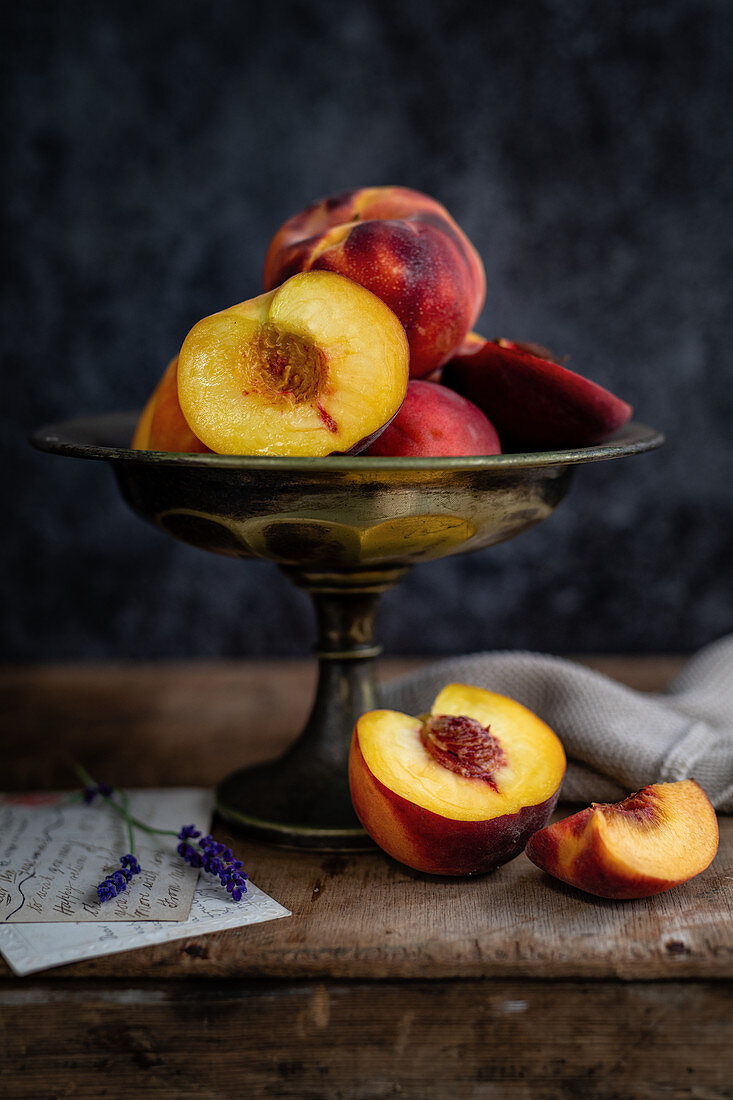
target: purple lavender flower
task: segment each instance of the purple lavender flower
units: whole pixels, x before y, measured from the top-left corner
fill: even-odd
[[[177,847],[178,854],[188,863],[194,867],[201,867],[202,863],[202,857],[195,845],[189,842],[200,837],[201,833],[192,825],[188,825],[181,828],[177,838],[181,841]]]
[[[135,856],[129,853],[120,857],[121,869],[114,871],[97,886],[97,896],[101,902],[110,900],[126,890],[127,885],[134,875],[141,873],[141,868]]]
[[[130,813],[128,797],[124,791],[119,791],[119,800],[112,797],[114,790],[109,784],[96,782],[82,766],[76,766],[77,773],[85,786],[82,793],[83,803],[90,804],[100,796],[107,800],[108,806],[118,813],[126,822],[130,840],[130,847],[134,844],[134,829],[143,829],[149,834],[177,836],[177,852],[184,861],[194,868],[200,868],[218,879],[236,903],[240,901],[247,890],[248,877],[243,870],[243,863],[235,858],[233,851],[223,843],[217,842],[209,835],[205,836],[192,824],[182,826],[177,834],[167,829],[154,828],[139,821]],[[97,894],[101,902],[110,900],[125,891],[133,876],[142,872],[139,863],[131,852],[120,857],[120,867],[109,874],[97,887]]]
[[[205,872],[215,876],[231,895],[233,901],[240,901],[247,889],[246,884],[248,876],[242,871],[243,862],[235,859],[233,851],[222,843],[216,841],[209,835],[203,836],[191,826],[184,826],[178,835],[180,841],[177,850],[184,860],[192,866],[202,868]],[[189,841],[199,838],[197,848]]]
[[[107,901],[117,896],[118,892],[112,880],[106,879],[97,886],[97,895],[101,903]]]
[[[202,865],[202,859],[201,854],[193,847],[183,842],[177,846],[177,853],[188,863],[193,867],[200,868]]]
[[[83,802],[88,805],[94,802],[97,796],[110,797],[113,791],[112,787],[105,783],[87,785],[83,792]]]
[[[135,856],[129,853],[120,857],[120,861],[122,868],[122,872],[125,876],[128,883],[133,876],[133,875],[141,873],[141,868]]]

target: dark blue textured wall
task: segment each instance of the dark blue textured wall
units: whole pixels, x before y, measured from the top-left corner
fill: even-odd
[[[654,455],[583,469],[566,503],[541,528],[494,550],[420,567],[384,603],[379,632],[391,652],[454,652],[494,645],[569,650],[688,650],[733,628],[733,393],[732,226],[733,6],[726,0],[677,0],[608,4],[557,0],[505,2],[199,2],[98,3],[73,1],[15,4],[5,19],[3,46],[7,243],[2,304],[4,556],[4,657],[20,659],[305,652],[312,632],[308,604],[270,565],[216,559],[160,535],[127,512],[105,467],[33,453],[24,440],[31,427],[71,415],[139,406],[190,326],[201,316],[259,292],[263,250],[281,220],[315,197],[350,186],[395,182],[425,190],[445,203],[474,240],[487,265],[488,295],[481,327],[486,334],[536,340],[570,356],[570,364],[633,402],[639,418],[668,432],[668,446]]]

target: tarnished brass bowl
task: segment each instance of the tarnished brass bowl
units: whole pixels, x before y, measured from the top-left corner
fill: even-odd
[[[376,601],[413,564],[489,546],[512,538],[545,519],[565,497],[576,465],[636,454],[658,447],[664,438],[653,429],[633,422],[602,446],[541,453],[431,459],[342,457],[314,458],[276,458],[147,452],[128,449],[137,414],[117,414],[76,419],[39,430],[32,440],[42,450],[82,458],[103,459],[111,464],[125,500],[139,515],[175,537],[203,549],[229,556],[272,560],[313,596],[318,621],[320,676],[314,708],[304,732],[281,761],[241,771],[223,781],[218,792],[218,808],[225,817],[264,838],[280,843],[333,850],[365,846],[365,837],[353,815],[346,780],[348,745],[355,718],[377,704],[373,659],[379,652],[371,631]]]

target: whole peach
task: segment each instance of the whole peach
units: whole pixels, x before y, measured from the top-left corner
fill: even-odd
[[[410,373],[413,378],[425,376],[448,360],[461,343],[478,316],[485,298],[485,276],[481,259],[470,241],[441,204],[419,192],[399,187],[376,187],[355,190],[320,200],[287,220],[274,236],[267,253],[263,275],[265,290],[270,290],[297,272],[313,269],[330,270],[347,277],[369,289],[392,309],[404,326],[410,347]]]
[[[455,392],[430,381],[410,380],[405,398],[395,418],[364,453],[371,456],[395,456],[428,457],[486,455],[502,453],[499,437],[490,421],[475,405]]]

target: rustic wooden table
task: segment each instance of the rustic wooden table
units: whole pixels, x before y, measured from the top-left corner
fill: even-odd
[[[0,969],[0,1092],[4,1097],[99,1096],[293,1097],[546,1098],[713,1098],[733,1096],[732,921],[733,819],[722,818],[720,855],[705,874],[664,896],[628,904],[589,898],[545,876],[523,856],[492,875],[474,880],[436,879],[412,872],[377,852],[347,856],[298,853],[237,841],[253,881],[293,911],[292,918],[82,963],[19,979]],[[314,681],[310,663],[218,663],[10,668],[0,676],[4,773],[0,787],[10,790],[69,786],[68,756],[84,760],[95,775],[128,785],[209,785],[233,767],[275,756],[303,722]],[[601,658],[586,662],[641,690],[660,690],[679,665],[675,659]],[[411,662],[384,661],[384,676],[403,671]]]

